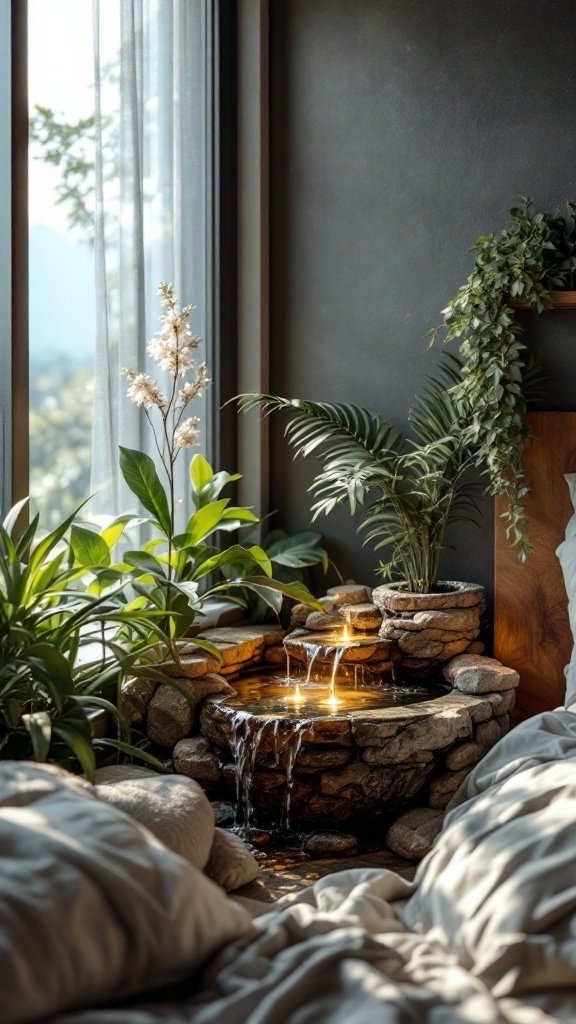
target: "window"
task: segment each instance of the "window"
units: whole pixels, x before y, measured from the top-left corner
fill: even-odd
[[[232,253],[231,202],[220,205],[220,193],[234,194],[220,172],[222,157],[231,169],[233,146],[216,132],[215,102],[223,79],[233,83],[233,66],[215,71],[215,59],[230,56],[234,5],[195,0],[185,4],[170,0],[28,0],[29,106],[31,117],[29,219],[30,269],[29,310],[31,491],[47,522],[58,519],[91,491],[97,491],[94,512],[124,511],[128,500],[116,471],[118,442],[141,448],[148,444],[143,419],[126,399],[126,384],[119,374],[123,365],[149,370],[145,346],[157,329],[160,306],[155,290],[162,279],[172,281],[183,302],[197,305],[192,329],[204,339],[203,353],[214,381],[202,416],[204,449],[212,456],[218,445],[214,424],[221,398],[215,339],[223,323],[228,340],[234,331],[230,290],[226,296],[226,317],[219,315],[225,290],[234,286],[231,275],[223,285],[219,269],[234,262],[216,245],[215,224],[224,225]],[[0,0],[2,15],[10,21],[10,7],[21,16],[26,4]],[[58,65],[62,27],[75,42]],[[25,439],[18,430],[13,441],[25,451]],[[228,109],[224,118],[234,126]]]

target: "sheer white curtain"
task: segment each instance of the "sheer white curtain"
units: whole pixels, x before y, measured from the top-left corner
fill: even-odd
[[[173,284],[182,304],[196,303],[191,328],[204,339],[199,359],[206,359],[207,290],[206,267],[207,210],[206,153],[207,138],[206,53],[206,0],[93,0],[96,143],[96,209],[95,258],[97,313],[92,470],[93,512],[112,514],[135,509],[135,501],[122,480],[118,466],[118,444],[155,453],[145,417],[127,398],[123,367],[158,375],[146,352],[146,345],[158,328],[161,309],[156,287],[163,280]],[[185,504],[188,460],[181,459],[179,490]],[[193,413],[202,417],[204,442],[207,429],[206,408],[198,402]]]

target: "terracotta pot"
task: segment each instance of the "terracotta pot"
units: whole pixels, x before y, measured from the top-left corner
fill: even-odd
[[[480,585],[453,581],[441,581],[436,591],[428,594],[410,593],[403,583],[383,585],[373,590],[372,599],[384,617],[379,635],[392,641],[392,659],[396,666],[396,674],[404,680],[434,680],[445,664],[459,653],[481,653],[483,648],[478,640],[484,604],[484,589]]]

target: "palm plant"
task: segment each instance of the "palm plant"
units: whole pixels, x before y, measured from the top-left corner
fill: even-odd
[[[457,519],[470,518],[475,509],[476,486],[466,478],[475,458],[471,448],[464,439],[452,390],[460,381],[460,363],[454,359],[441,365],[439,378],[429,378],[423,393],[417,397],[409,418],[413,436],[409,437],[376,414],[353,405],[320,403],[256,393],[238,396],[240,409],[244,412],[258,406],[267,414],[280,409],[291,415],[284,434],[299,456],[321,454],[322,468],[309,488],[316,500],[312,506],[313,518],[329,513],[338,505],[348,505],[352,515],[361,510],[360,530],[377,551],[389,549],[389,558],[380,564],[379,572],[386,578],[402,577],[411,592],[426,593],[437,588],[440,562],[447,526]]]

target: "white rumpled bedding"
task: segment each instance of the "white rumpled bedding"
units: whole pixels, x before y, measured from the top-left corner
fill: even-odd
[[[576,714],[561,710],[540,715],[522,724],[497,745],[473,771],[452,802],[443,832],[410,885],[392,872],[364,870],[337,873],[255,920],[256,931],[233,940],[213,958],[200,979],[183,980],[178,989],[158,998],[143,998],[128,1005],[66,1013],[52,1019],[55,1024],[241,1024],[424,1024],[535,1024],[576,1022]]]

